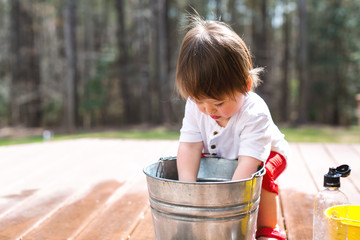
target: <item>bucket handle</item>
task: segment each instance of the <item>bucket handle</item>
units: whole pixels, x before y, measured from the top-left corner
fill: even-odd
[[[158,161],[158,165],[157,167],[155,176],[160,178],[164,178],[165,176],[165,172],[164,170],[166,161],[173,160],[177,161],[176,160],[176,157],[161,157]]]
[[[258,171],[253,174],[252,173],[252,178],[263,176],[266,172],[266,171],[265,167],[261,166],[261,167]]]
[[[342,217],[330,216],[330,218],[335,220],[337,221],[344,222],[348,222],[352,223],[351,222],[359,224],[360,222],[359,220],[351,219]]]

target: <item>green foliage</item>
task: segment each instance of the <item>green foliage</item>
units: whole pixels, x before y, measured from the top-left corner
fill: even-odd
[[[26,144],[31,143],[42,142],[42,137],[38,136],[33,136],[35,137],[30,137],[19,139],[5,138],[1,138],[0,141],[0,146],[5,146],[21,144]]]
[[[9,114],[8,111],[9,98],[8,94],[9,88],[7,85],[4,77],[1,77],[1,71],[0,73],[0,127],[5,125],[8,124],[7,119]]]
[[[80,111],[82,114],[85,122],[89,125],[97,124],[101,119],[101,110],[105,107],[108,93],[106,87],[105,81],[109,78],[110,68],[114,62],[116,58],[116,51],[112,49],[105,49],[101,57],[97,60],[96,65],[96,73],[94,77],[89,80],[85,87],[84,95],[80,104]]]
[[[58,124],[58,122],[61,117],[62,108],[61,103],[59,100],[55,99],[48,99],[45,103],[44,101],[44,105],[42,108],[42,112],[44,113],[43,118],[43,125],[48,126],[50,125],[51,126]]]
[[[360,59],[355,57],[360,53],[360,46],[358,42],[360,35],[360,29],[358,26],[359,13],[360,5],[359,1],[351,0],[338,1],[336,0],[324,1],[312,0],[309,9],[308,33],[309,39],[309,63],[311,88],[310,89],[310,98],[309,102],[311,102],[310,113],[313,121],[334,124],[347,125],[354,121],[352,112],[355,107],[354,95],[360,91],[359,77],[360,67]]]
[[[5,121],[7,117],[7,103],[4,96],[0,93],[0,120],[1,118],[0,122],[0,126],[6,124],[6,121]]]
[[[140,1],[108,1],[94,0],[90,1],[78,0],[76,4],[76,38],[78,105],[79,125],[87,127],[123,124],[124,107],[128,103],[135,110],[129,114],[130,122],[158,123],[162,110],[161,103],[169,100],[168,91],[159,91],[164,85],[159,79],[160,71],[165,71],[169,89],[173,88],[179,47],[184,33],[183,28],[188,22],[185,16],[193,7],[202,16],[208,19],[220,19],[227,22],[245,41],[254,55],[254,63],[258,65],[265,52],[270,56],[264,74],[272,74],[268,81],[263,84],[273,96],[267,100],[273,114],[281,112],[278,101],[287,101],[289,105],[289,119],[294,123],[299,115],[299,93],[300,85],[297,64],[299,55],[296,51],[299,41],[299,29],[298,0],[272,0],[268,1],[232,0],[223,1],[207,0],[193,0],[187,1],[173,0],[163,1],[163,9],[168,12],[163,18],[157,18],[160,6],[148,0]],[[311,122],[322,124],[348,125],[356,122],[356,104],[354,97],[360,90],[360,33],[359,22],[360,0],[307,0],[306,5],[308,20],[308,46],[309,106],[307,114]],[[61,0],[34,0],[30,1],[18,1],[23,5],[22,11],[31,19],[34,30],[34,51],[40,53],[41,81],[42,95],[42,121],[39,125],[59,125],[63,120],[64,79],[68,70],[65,56],[63,7],[65,3]],[[17,68],[10,66],[15,57],[12,48],[11,36],[18,34],[24,39],[20,43],[27,43],[25,28],[14,29],[13,19],[25,20],[12,15],[11,6],[12,1],[0,1],[0,39],[2,40],[0,62],[0,77],[11,78]],[[284,35],[285,23],[289,23],[289,60],[289,90],[288,99],[280,99],[281,91],[274,91],[282,82],[285,40]],[[7,124],[10,119],[10,111],[6,108],[12,100],[9,96],[12,78],[6,80],[7,85],[0,79],[0,124]],[[267,18],[266,38],[269,42],[266,49],[258,49],[256,39],[263,39],[254,35],[255,31],[260,25],[259,19]],[[125,39],[127,57],[126,64],[126,75],[120,76],[122,66],[117,57],[123,53],[119,51],[119,41]],[[169,120],[181,122],[178,106],[173,100],[168,115],[172,115]],[[119,34],[119,3],[123,4],[125,29],[122,35]],[[122,98],[121,82],[124,78],[128,81],[127,101]],[[159,68],[160,50],[166,49],[165,68]],[[23,58],[21,66],[32,66],[31,58]],[[163,49],[156,47],[159,40],[158,36],[163,36]],[[159,29],[159,19],[166,21],[166,27]]]
[[[91,79],[88,83],[86,88],[85,89],[85,97],[81,105],[82,110],[87,111],[94,111],[98,109],[100,109],[104,106],[106,94],[102,82],[103,78],[101,76],[97,75],[97,76]]]

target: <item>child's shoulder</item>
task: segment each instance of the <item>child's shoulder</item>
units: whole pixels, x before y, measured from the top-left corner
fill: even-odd
[[[245,102],[244,105],[253,108],[258,108],[262,109],[264,108],[268,108],[267,105],[263,99],[256,93],[251,91],[250,93],[249,91],[245,98]]]
[[[244,104],[242,108],[241,109],[242,114],[245,116],[250,116],[266,115],[270,114],[268,107],[264,100],[257,94],[254,92],[248,92],[248,94],[246,95]]]

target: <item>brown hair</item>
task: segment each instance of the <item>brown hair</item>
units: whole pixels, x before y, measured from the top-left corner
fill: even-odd
[[[261,68],[253,69],[253,67],[250,53],[245,43],[229,26],[222,22],[216,21],[207,21],[202,19],[198,15],[190,16],[190,22],[189,29],[185,36],[181,45],[177,66],[176,79],[176,86],[181,96],[185,99],[189,97],[196,99],[206,97],[216,99],[223,99],[225,95],[232,96],[237,92],[245,94],[248,90],[249,77],[251,77],[253,87],[256,87],[259,82],[258,74],[262,70]]]

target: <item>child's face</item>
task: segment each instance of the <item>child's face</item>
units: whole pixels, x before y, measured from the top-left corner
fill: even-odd
[[[244,96],[241,92],[237,92],[234,97],[234,98],[228,96],[220,100],[218,99],[204,98],[196,99],[195,101],[199,110],[205,114],[209,115],[212,118],[217,121],[217,122],[220,126],[225,127],[230,118],[237,112],[239,111],[244,101]]]

